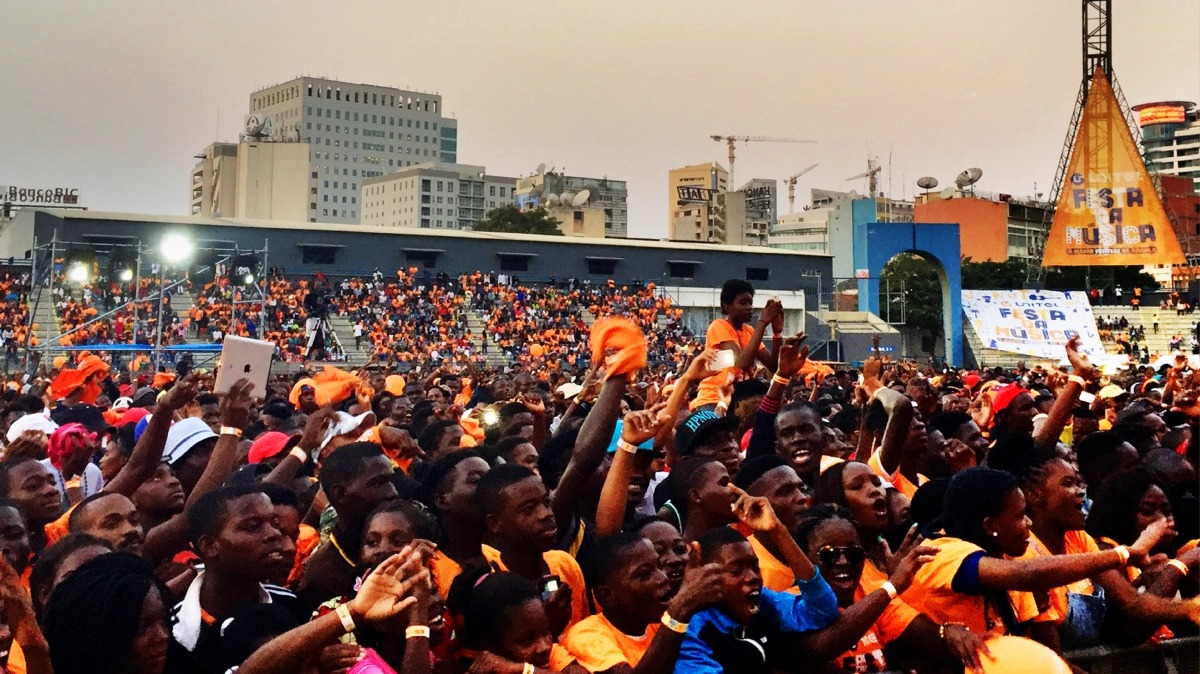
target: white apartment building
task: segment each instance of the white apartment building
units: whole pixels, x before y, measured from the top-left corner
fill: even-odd
[[[308,165],[309,147],[306,143],[245,141],[239,143],[212,143],[197,156],[199,161],[192,170],[190,185],[191,192],[190,213],[198,216],[300,221],[307,220],[311,178]]]
[[[1194,103],[1183,101],[1166,101],[1137,105],[1132,108],[1139,116],[1139,125],[1142,129],[1146,163],[1148,171],[1191,178],[1196,189],[1200,192],[1200,108]]]
[[[770,229],[767,242],[768,247],[791,250],[824,253],[828,252],[829,244],[828,240],[831,215],[835,207],[825,206],[779,215],[778,224]]]
[[[272,118],[272,139],[302,141],[309,145],[309,183],[306,221],[351,224],[362,222],[361,187],[365,180],[419,164],[433,162],[455,163],[457,159],[457,120],[443,116],[442,96],[435,94],[310,77],[299,78],[259,90],[250,95],[249,114]]]
[[[487,175],[485,167],[441,162],[431,162],[414,165],[386,175],[365,178],[361,192],[362,207],[361,224],[396,227],[469,230],[490,211],[498,207],[515,203],[516,178]]]

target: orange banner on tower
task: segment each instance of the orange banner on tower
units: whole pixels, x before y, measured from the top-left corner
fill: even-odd
[[[1168,264],[1185,263],[1185,258],[1110,85],[1102,70],[1098,68],[1092,80],[1042,259],[1043,266],[1085,266]]]

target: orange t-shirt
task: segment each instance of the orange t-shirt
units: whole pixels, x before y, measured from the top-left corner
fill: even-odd
[[[868,460],[867,465],[881,478],[888,481],[894,487],[910,499],[911,499],[919,487],[927,482],[928,478],[918,473],[918,484],[914,484],[897,469],[894,473],[888,474],[882,465],[880,449],[876,449]]]
[[[1001,612],[993,600],[981,595],[967,595],[954,590],[952,584],[961,566],[968,556],[984,550],[972,543],[951,537],[944,537],[923,542],[923,545],[939,548],[933,560],[919,568],[911,586],[901,595],[904,602],[938,624],[958,623],[978,634],[1006,634]],[[1009,604],[1018,624],[1031,621],[1039,614],[1033,594],[1026,592],[1007,592]]]
[[[800,594],[792,569],[773,555],[753,534],[747,537],[758,560],[764,587],[777,592],[787,592],[793,594]]]
[[[747,346],[754,334],[754,330],[751,326],[744,324],[740,331],[736,330],[728,319],[721,318],[713,321],[708,328],[706,336],[706,348],[715,348],[726,342],[733,342],[738,345],[739,351]],[[736,367],[725,369],[719,374],[704,380],[699,384],[697,396],[690,405],[690,409],[696,409],[704,405],[718,403],[720,399],[719,392],[722,387],[734,381],[742,374]]]
[[[560,550],[551,550],[543,553],[543,558],[549,570],[550,574],[558,576],[560,580],[571,588],[572,617],[567,626],[568,629],[585,618],[590,614],[584,577],[581,568],[576,560],[569,554]],[[497,571],[508,571],[501,558],[501,552],[485,544],[481,547],[485,558]]]
[[[580,665],[590,672],[602,672],[621,664],[627,664],[631,667],[636,667],[647,650],[661,625],[659,622],[648,625],[644,635],[636,637],[625,634],[610,623],[602,613],[585,618],[566,631],[561,639],[562,646],[572,654]]]
[[[863,635],[855,646],[834,661],[835,666],[839,666],[842,671],[865,674],[869,672],[879,672],[888,670],[882,649],[886,644],[898,638],[919,614],[898,598],[891,601],[888,606],[867,632]],[[887,575],[878,570],[871,562],[866,561],[854,597],[855,602],[860,601],[887,582]]]
[[[1061,624],[1068,614],[1068,592],[1083,594],[1092,594],[1094,590],[1092,580],[1086,578],[1071,584],[1053,589],[1049,592],[1050,610],[1045,614],[1057,624]],[[1100,551],[1094,539],[1083,530],[1068,531],[1064,538],[1064,554],[1080,554]],[[1031,530],[1029,545],[1026,552],[1020,559],[1031,559],[1053,555]]]
[[[56,520],[44,526],[44,531],[47,538],[47,547],[64,537],[69,533],[68,526],[69,518],[77,504],[72,506]]]
[[[443,598],[449,595],[450,588],[453,582],[462,571],[462,567],[456,562],[443,552],[439,552],[438,556],[432,559],[430,571],[433,577],[434,582]]]

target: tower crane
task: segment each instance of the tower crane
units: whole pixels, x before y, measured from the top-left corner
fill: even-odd
[[[794,212],[794,190],[798,179],[812,170],[816,168],[819,164],[812,164],[791,176],[784,181],[787,186],[788,190],[789,213]]]
[[[878,190],[878,176],[881,171],[881,166],[877,160],[868,158],[868,171],[846,179],[848,181],[866,178],[868,182],[869,195],[872,199],[876,198]]]
[[[730,189],[737,189],[734,180],[735,142],[740,141],[745,143],[752,142],[773,142],[796,143],[816,143],[816,141],[787,138],[781,138],[757,136],[733,136],[711,135],[711,139],[718,142],[726,142],[728,146],[729,155],[729,166],[728,181]]]

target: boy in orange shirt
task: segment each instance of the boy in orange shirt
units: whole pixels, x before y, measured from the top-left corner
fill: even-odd
[[[725,318],[714,320],[706,332],[706,349],[733,350],[736,364],[719,375],[705,380],[700,384],[697,396],[690,405],[690,409],[696,410],[707,405],[717,405],[720,401],[720,390],[737,379],[744,378],[753,372],[755,360],[772,371],[777,367],[779,350],[782,345],[783,315],[782,304],[776,300],[768,300],[757,324],[752,328],[749,324],[752,318],[754,289],[748,282],[738,279],[730,279],[724,283],[721,290],[720,301]],[[768,324],[772,329],[773,338],[770,352],[762,347],[762,341]]]

